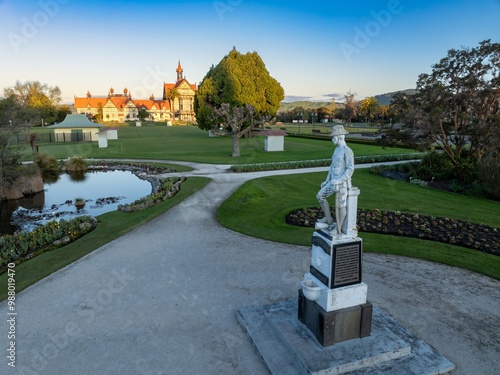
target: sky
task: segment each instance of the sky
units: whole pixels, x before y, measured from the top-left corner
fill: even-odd
[[[119,93],[126,87],[136,100],[162,96],[163,82],[175,82],[178,60],[182,65],[185,77],[191,83],[200,83],[212,65],[216,65],[234,47],[241,53],[256,51],[262,58],[271,76],[278,80],[285,90],[285,101],[311,100],[324,101],[341,100],[348,91],[355,93],[357,99],[415,87],[419,74],[430,72],[434,64],[447,55],[447,50],[475,47],[484,39],[500,42],[500,0],[394,0],[352,1],[324,0],[317,1],[273,0],[154,1],[108,0],[0,0],[0,97],[5,88],[14,86],[16,82],[36,81],[61,88],[63,103],[72,103],[75,96],[84,97],[88,90],[94,96],[105,96],[112,86]]]

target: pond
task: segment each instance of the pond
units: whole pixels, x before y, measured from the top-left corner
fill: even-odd
[[[44,191],[18,200],[1,201],[0,206],[1,217],[0,235],[11,234],[20,229],[31,230],[38,225],[42,225],[48,221],[56,219],[69,219],[83,215],[97,216],[117,209],[118,205],[132,202],[151,193],[153,188],[151,182],[141,179],[129,171],[110,171],[86,172],[82,180],[74,180],[69,174],[61,174],[55,183],[44,183]],[[75,203],[77,198],[83,199],[85,205],[81,208],[76,208]]]

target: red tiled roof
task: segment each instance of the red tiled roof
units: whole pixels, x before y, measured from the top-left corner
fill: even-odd
[[[90,98],[85,97],[83,98],[74,97],[74,108],[87,108],[89,104],[91,108],[98,108],[100,103],[104,107],[109,100],[117,109],[125,108],[128,102],[130,101],[137,107],[141,107],[143,106],[148,109],[148,110],[152,108],[153,104],[156,103],[157,108],[161,109],[164,106],[166,110],[170,110],[170,105],[168,100],[153,100],[147,99],[143,100],[137,99],[131,99],[127,97],[123,96],[113,96],[110,98],[106,97]]]
[[[96,108],[99,106],[99,102],[103,107],[106,103],[108,98],[102,97],[91,98],[83,97],[79,98],[75,97],[74,100],[74,107],[77,108],[86,108],[89,104],[92,108]]]
[[[139,108],[145,107],[146,109],[150,110],[155,102],[157,106],[157,108],[162,109],[160,108],[165,107],[166,110],[170,110],[170,106],[168,102],[168,100],[132,100],[135,105]]]
[[[129,98],[127,97],[118,97],[114,96],[108,99],[118,108],[122,108],[126,106],[126,104],[129,100]]]

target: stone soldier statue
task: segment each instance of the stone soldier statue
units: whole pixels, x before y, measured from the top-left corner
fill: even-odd
[[[348,189],[351,188],[351,179],[354,169],[354,158],[352,150],[348,147],[345,141],[345,135],[348,133],[342,125],[335,125],[331,131],[332,141],[336,146],[332,156],[332,160],[329,172],[325,181],[321,184],[321,188],[316,197],[326,217],[318,220],[319,223],[327,224],[332,232],[340,234],[342,231],[343,224],[347,214],[347,199]],[[336,195],[335,208],[336,223],[333,223],[329,202],[326,199],[334,194]]]

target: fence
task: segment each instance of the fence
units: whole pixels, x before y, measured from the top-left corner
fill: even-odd
[[[36,141],[38,144],[43,143],[66,142],[92,142],[92,136],[91,132],[74,131],[70,133],[54,133],[36,134]],[[30,143],[30,133],[17,133],[13,140],[20,144]]]

